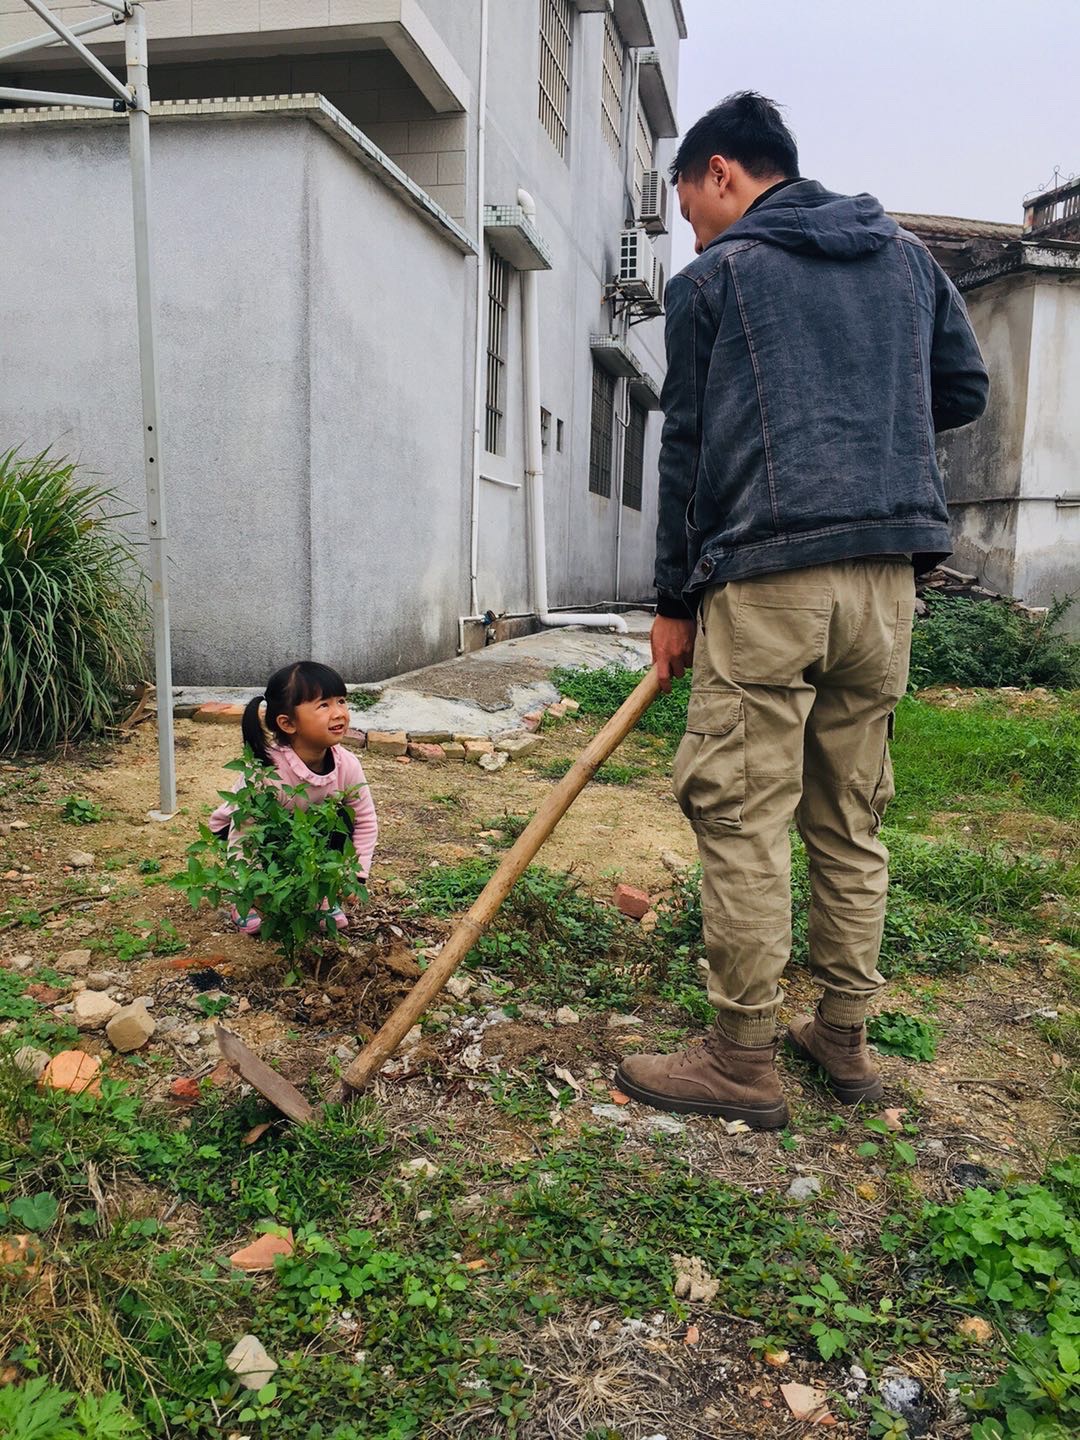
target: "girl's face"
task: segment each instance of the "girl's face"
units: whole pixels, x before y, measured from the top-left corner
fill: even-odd
[[[290,737],[290,742],[302,759],[320,759],[327,748],[340,742],[350,724],[345,696],[334,696],[303,702],[297,705],[292,717],[284,715],[277,717],[278,729]]]

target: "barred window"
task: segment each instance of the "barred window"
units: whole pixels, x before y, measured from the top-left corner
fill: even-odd
[[[607,498],[611,496],[611,481],[614,423],[614,399],[615,379],[594,362],[592,382],[591,434],[589,470],[589,491]]]
[[[636,214],[641,212],[643,173],[654,168],[654,140],[651,129],[640,104],[637,108],[634,148],[634,193]]]
[[[645,407],[631,401],[629,420],[625,434],[622,500],[624,505],[640,512],[642,508],[645,430],[647,415]]]
[[[485,447],[489,453],[505,454],[506,321],[508,300],[510,266],[506,260],[489,249],[488,256],[488,300]]]
[[[601,101],[601,120],[604,136],[614,155],[618,156],[621,150],[624,47],[611,14],[605,14]]]
[[[539,118],[561,157],[565,157],[569,123],[571,39],[572,16],[570,0],[540,0]]]

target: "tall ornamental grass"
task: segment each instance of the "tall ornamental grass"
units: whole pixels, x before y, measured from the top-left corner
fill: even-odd
[[[29,458],[12,450],[0,455],[0,752],[44,749],[102,729],[114,720],[124,687],[143,675],[148,612],[132,550],[114,528],[106,507],[116,499],[113,491],[76,480],[76,465],[54,458],[47,452]]]

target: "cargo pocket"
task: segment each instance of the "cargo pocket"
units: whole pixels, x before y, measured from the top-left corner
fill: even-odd
[[[708,832],[740,829],[745,798],[745,734],[742,692],[733,690],[699,689],[691,693],[688,710],[687,729],[677,752],[673,769],[673,791],[681,808],[695,830]]]
[[[884,695],[897,699],[905,695],[909,675],[913,620],[913,612],[905,602],[897,602],[893,641],[888,666],[881,690]]]

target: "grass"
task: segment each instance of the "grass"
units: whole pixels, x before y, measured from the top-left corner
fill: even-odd
[[[621,786],[629,785],[649,773],[647,768],[643,766],[614,762],[606,762],[598,767],[592,778],[594,783]],[[558,757],[546,762],[541,762],[534,766],[535,770],[546,779],[557,780],[566,775],[574,762],[574,757]]]
[[[0,455],[0,747],[8,752],[45,749],[106,728],[115,719],[125,686],[143,675],[147,609],[132,549],[115,528],[116,515],[107,513],[115,500],[114,492],[93,483],[82,483],[75,465],[44,453],[27,457],[12,451]]]

